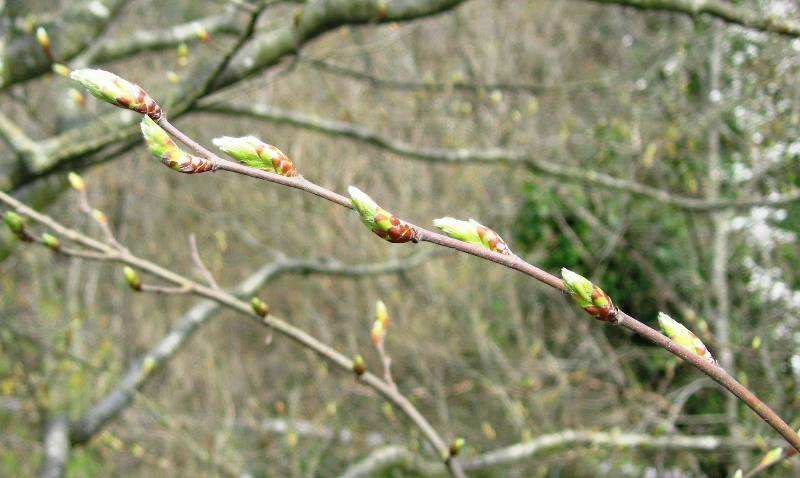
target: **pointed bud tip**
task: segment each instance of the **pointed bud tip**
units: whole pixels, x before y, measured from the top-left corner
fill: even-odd
[[[125,266],[123,269],[123,275],[127,283],[132,290],[137,291],[141,291],[142,287],[141,279],[140,278],[135,270],[129,266]]]
[[[70,172],[68,175],[68,181],[71,187],[77,191],[82,192],[86,190],[85,182],[81,176],[74,172]]]
[[[261,317],[266,317],[269,313],[269,306],[265,303],[258,297],[254,296],[251,300],[251,306],[255,314]]]
[[[42,233],[42,241],[45,246],[51,249],[56,250],[60,249],[60,240],[54,236],[48,233]]]
[[[449,448],[449,453],[451,457],[457,456],[464,447],[466,443],[465,439],[459,437],[454,440],[451,444]]]
[[[20,215],[13,211],[6,211],[3,217],[5,223],[10,230],[15,234],[21,234],[24,230],[24,220]]]
[[[356,354],[353,359],[352,369],[356,376],[361,377],[367,370],[367,366],[363,358],[360,354]]]

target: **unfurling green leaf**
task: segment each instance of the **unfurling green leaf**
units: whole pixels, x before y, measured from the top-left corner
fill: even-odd
[[[89,69],[80,69],[71,72],[70,77],[82,85],[93,95],[116,106],[133,110],[157,120],[161,117],[163,113],[160,107],[150,95],[145,92],[141,87],[105,70]]]
[[[441,230],[447,236],[496,252],[507,255],[512,254],[504,240],[493,230],[472,219],[465,221],[449,217],[443,217],[433,221],[434,226]]]
[[[398,218],[380,207],[366,194],[351,185],[348,189],[351,198],[351,202],[363,223],[374,233],[380,237],[390,242],[397,243],[414,242],[418,241],[418,234],[414,227]]]
[[[179,148],[176,143],[172,140],[165,130],[149,117],[144,117],[141,123],[141,131],[150,152],[169,168],[182,173],[192,174],[213,171],[217,169],[216,163],[208,159],[192,155]]]
[[[686,327],[663,312],[659,312],[658,317],[659,325],[665,335],[680,345],[688,349],[698,356],[711,363],[716,363],[716,362],[709,351],[698,337]]]
[[[265,143],[253,136],[235,137],[224,136],[215,138],[211,141],[220,149],[232,157],[251,167],[268,171],[288,177],[294,177],[298,174],[294,165],[287,155],[275,146]]]
[[[566,268],[562,268],[561,273],[564,284],[568,291],[576,302],[588,313],[599,320],[603,321],[614,322],[617,318],[618,310],[609,297],[602,289],[584,277]]]

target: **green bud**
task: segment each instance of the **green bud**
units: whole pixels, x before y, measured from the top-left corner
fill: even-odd
[[[712,363],[716,363],[711,354],[700,339],[692,332],[683,325],[673,319],[668,315],[659,311],[658,318],[659,325],[665,335],[678,344],[686,348],[707,361]]]
[[[179,149],[175,142],[171,138],[166,131],[157,124],[154,120],[149,117],[144,117],[140,124],[141,132],[150,152],[160,160],[167,151],[175,149]]]
[[[361,220],[373,233],[386,240],[393,243],[418,242],[417,233],[414,227],[398,218],[380,207],[367,194],[352,186],[347,189],[351,197],[351,202],[356,211],[359,215]]]
[[[737,469],[737,470],[733,476],[732,478],[743,478],[743,473],[741,469]]]
[[[7,211],[4,215],[4,221],[7,226],[15,235],[19,235],[24,234],[25,227],[23,218],[19,215],[13,211]]]
[[[36,35],[37,41],[42,48],[46,51],[50,49],[51,43],[47,32],[45,28],[40,26],[36,30]]]
[[[361,355],[358,354],[354,356],[353,361],[352,369],[354,373],[355,373],[357,377],[361,377],[367,371],[367,367],[365,361]]]
[[[51,70],[56,74],[63,77],[69,78],[71,71],[72,71],[67,65],[59,63],[55,63],[51,66]]]
[[[618,311],[607,294],[599,287],[584,277],[576,273],[565,268],[562,268],[561,273],[564,285],[575,301],[589,314],[597,319],[602,321],[615,322]]]
[[[148,354],[142,362],[142,372],[144,375],[148,375],[156,368],[157,364],[156,359]]]
[[[106,215],[101,211],[97,209],[92,209],[91,213],[93,217],[98,223],[102,224],[106,224],[108,223],[108,219]]]
[[[189,154],[177,146],[164,129],[159,126],[154,120],[149,117],[144,117],[140,125],[143,137],[150,151],[153,155],[161,160],[163,164],[172,169],[179,172],[191,174],[216,170],[217,166],[213,161]]]
[[[141,87],[107,71],[94,69],[78,69],[69,74],[72,79],[80,83],[93,95],[116,106],[133,110],[157,120],[161,117],[163,113],[160,107],[151,96],[144,91]]]
[[[77,191],[85,191],[86,187],[85,183],[81,176],[74,172],[70,172],[68,175],[68,180],[71,187]]]
[[[61,244],[59,239],[52,235],[48,233],[43,233],[42,238],[43,244],[47,247],[54,250],[58,250]]]
[[[775,463],[782,457],[783,453],[783,449],[779,447],[772,449],[763,456],[759,463],[759,466],[767,467]]]
[[[136,291],[142,291],[142,286],[141,280],[140,278],[134,269],[126,265],[123,270],[123,274],[126,281],[130,288]]]
[[[388,326],[389,318],[388,310],[385,304],[382,300],[376,301],[375,316],[376,321],[381,322],[384,326]]]
[[[444,217],[433,221],[434,226],[441,230],[445,234],[455,239],[502,254],[510,255],[511,252],[504,240],[493,230],[472,219],[468,221],[459,220],[451,217]]]
[[[449,453],[451,457],[457,456],[465,445],[465,440],[459,437],[454,440],[451,444],[449,448]]]
[[[265,303],[258,297],[254,296],[251,300],[251,306],[255,314],[261,317],[266,317],[269,313],[269,306]]]
[[[215,138],[211,141],[220,149],[232,157],[251,167],[276,173],[284,176],[291,177],[297,176],[297,172],[292,162],[287,155],[275,146],[265,143],[253,136],[235,137],[224,136]]]

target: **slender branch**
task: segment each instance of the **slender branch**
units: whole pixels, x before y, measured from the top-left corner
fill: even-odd
[[[254,119],[302,128],[332,136],[348,138],[411,159],[451,165],[468,164],[482,164],[526,167],[539,174],[633,194],[683,209],[698,211],[708,211],[730,208],[749,208],[759,206],[775,206],[800,201],[800,189],[774,196],[743,199],[707,199],[678,195],[644,184],[611,176],[601,172],[566,165],[533,157],[523,152],[492,149],[487,150],[424,148],[389,138],[354,124],[323,119],[310,115],[264,106],[241,106],[228,103],[217,103],[209,102],[200,104],[195,111],[216,114],[245,116]]]
[[[41,469],[40,476],[43,478],[60,478],[65,475],[70,452],[70,442],[68,434],[69,427],[67,417],[59,416],[48,420],[43,435],[43,442],[44,462]]]
[[[754,440],[735,439],[723,436],[663,435],[652,435],[636,433],[614,433],[576,430],[565,430],[558,432],[539,436],[525,442],[495,450],[472,457],[466,457],[461,461],[465,471],[477,471],[496,466],[508,466],[554,450],[579,446],[618,448],[634,448],[651,449],[660,451],[675,450],[718,451],[736,449],[751,449],[758,448]],[[441,474],[441,469],[437,463],[423,461],[403,446],[389,445],[375,450],[360,461],[350,466],[341,474],[339,478],[360,478],[374,475],[379,470],[394,466],[404,466],[423,476],[437,476]]]
[[[596,3],[621,5],[643,10],[666,11],[688,15],[694,17],[701,15],[706,15],[720,19],[728,23],[739,25],[750,29],[779,34],[791,37],[800,37],[800,22],[789,18],[772,15],[764,15],[760,13],[748,10],[724,0],[582,0]]]
[[[352,360],[314,337],[285,321],[271,314],[263,317],[253,311],[250,304],[222,290],[218,290],[191,280],[186,277],[133,254],[128,249],[120,249],[96,240],[61,224],[50,217],[35,211],[5,193],[0,192],[0,202],[5,203],[17,212],[44,226],[49,228],[61,236],[84,246],[106,254],[109,260],[132,266],[183,288],[187,288],[195,295],[209,299],[238,312],[263,325],[295,341],[300,345],[313,351],[333,364],[347,371],[353,371]],[[408,399],[396,389],[373,374],[367,372],[360,376],[361,382],[372,388],[407,416],[422,433],[443,460],[452,476],[458,478],[464,476],[458,463],[450,458],[447,444],[427,420]]]
[[[193,261],[205,279],[208,285],[215,289],[220,289],[219,285],[211,272],[204,263],[199,253],[196,241],[196,237],[194,234],[190,234],[189,239],[191,255]]]
[[[766,404],[719,366],[706,360],[687,348],[680,345],[664,335],[620,310],[612,323],[616,324],[628,329],[690,363],[737,397],[787,440],[794,448],[800,450],[800,436]],[[157,121],[161,127],[177,139],[214,164],[217,169],[234,172],[251,177],[292,187],[327,199],[348,209],[354,208],[347,198],[316,184],[302,177],[287,177],[253,168],[221,158],[193,140],[172,125],[164,115]],[[562,280],[514,255],[507,255],[499,253],[436,233],[409,223],[417,240],[437,244],[491,261],[518,271],[563,292],[568,291]]]
[[[235,9],[229,8],[224,12],[170,27],[153,30],[144,30],[136,31],[120,38],[102,40],[88,55],[82,54],[70,63],[75,67],[81,67],[87,65],[106,63],[129,57],[135,54],[147,51],[155,51],[173,47],[183,43],[191,43],[200,41],[197,28],[201,28],[210,34],[234,34],[240,31],[236,21]]]
[[[534,95],[539,95],[551,92],[565,92],[588,88],[596,89],[611,85],[611,80],[606,78],[578,81],[567,81],[552,85],[505,82],[489,83],[475,83],[460,81],[454,81],[449,83],[420,81],[397,80],[384,78],[330,63],[325,61],[304,56],[300,56],[299,61],[322,71],[367,82],[378,87],[408,91],[425,91],[438,92],[455,90],[472,91],[480,90],[491,91],[522,92]]]

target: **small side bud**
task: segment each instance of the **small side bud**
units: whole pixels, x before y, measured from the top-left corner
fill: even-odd
[[[371,339],[374,345],[378,346],[380,344],[384,341],[389,325],[389,318],[388,311],[384,303],[380,300],[376,301],[375,319],[371,331]]]
[[[213,171],[217,169],[216,163],[210,160],[189,154],[181,149],[176,144],[164,130],[152,118],[144,117],[140,125],[143,137],[151,153],[162,161],[162,163],[171,169],[183,173],[192,174]]]
[[[199,23],[194,23],[195,34],[201,42],[208,44],[212,41],[212,39],[208,31]]]
[[[139,276],[134,269],[126,265],[123,270],[123,275],[127,283],[132,290],[137,291],[142,291],[142,284],[141,280]]]
[[[141,87],[107,71],[94,69],[80,69],[72,72],[69,77],[78,82],[83,86],[93,95],[118,107],[130,109],[157,120],[161,117],[163,113],[160,107],[150,95]]]
[[[361,377],[367,370],[367,366],[362,356],[358,354],[354,356],[353,361],[352,369],[357,377]]]
[[[23,218],[18,214],[13,211],[6,211],[3,217],[5,223],[12,233],[18,236],[25,232],[25,226]]]
[[[493,230],[472,219],[468,221],[459,220],[451,217],[443,217],[433,221],[434,226],[439,229],[448,236],[461,241],[496,252],[507,255],[511,255],[512,253],[503,239]]]
[[[98,223],[102,224],[106,224],[108,223],[108,219],[106,215],[101,211],[97,209],[92,209],[91,213],[93,217]]]
[[[54,236],[48,233],[42,233],[42,241],[45,246],[51,249],[55,250],[59,250],[61,245],[60,240]]]
[[[298,175],[296,168],[288,156],[275,146],[263,142],[254,136],[236,137],[223,136],[211,140],[215,145],[224,152],[248,166],[272,172],[289,177],[294,177]]]
[[[72,71],[70,67],[64,64],[60,63],[55,63],[51,66],[51,70],[56,74],[63,77],[69,78]]]
[[[779,447],[772,449],[765,454],[759,462],[759,466],[764,467],[770,466],[780,460],[783,454],[783,449]]]
[[[38,26],[35,33],[37,41],[39,45],[43,50],[48,57],[48,58],[52,60],[51,43],[49,36],[45,28],[41,26]]]
[[[188,63],[188,56],[189,52],[188,47],[186,43],[180,43],[177,48],[177,65],[180,67],[185,67]]]
[[[386,334],[386,328],[382,322],[376,319],[373,324],[371,331],[371,339],[374,345],[378,345],[383,342]]]
[[[413,226],[401,220],[379,206],[367,194],[352,186],[347,189],[351,198],[351,202],[361,219],[362,223],[366,225],[371,231],[380,237],[390,242],[397,243],[414,242],[418,242],[418,233]]]
[[[74,172],[70,172],[68,175],[68,180],[71,187],[75,190],[81,192],[85,192],[86,188],[85,182],[81,176]]]
[[[665,335],[680,345],[690,350],[696,355],[711,363],[716,364],[715,360],[702,341],[692,332],[683,325],[673,319],[668,315],[659,311],[658,318],[659,325]]]
[[[465,445],[465,440],[459,437],[454,440],[450,445],[449,450],[450,457],[454,457],[458,455]]]
[[[254,296],[251,300],[251,306],[255,314],[261,317],[266,317],[269,313],[269,306],[265,303],[258,297]]]
[[[85,107],[85,98],[83,94],[74,88],[69,88],[67,92],[70,99],[72,101],[79,107]]]
[[[564,284],[568,291],[576,302],[589,314],[599,320],[610,322],[615,322],[619,310],[614,305],[609,296],[599,287],[584,277],[576,273],[565,268],[562,268],[561,273]]]

